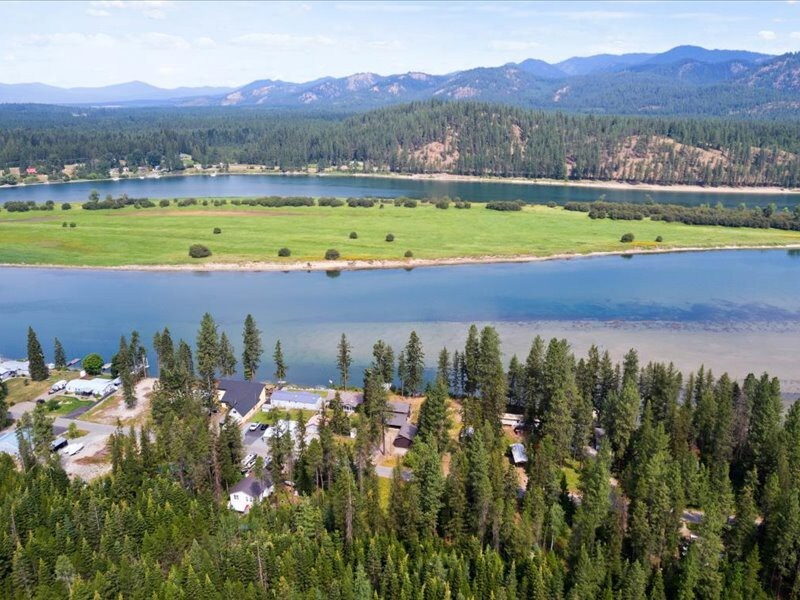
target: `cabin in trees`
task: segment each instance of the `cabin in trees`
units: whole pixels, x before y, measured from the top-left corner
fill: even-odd
[[[246,477],[240,481],[230,490],[229,501],[229,508],[241,513],[246,513],[252,506],[268,497],[274,491],[274,486],[271,478],[267,473],[262,478],[258,478],[251,476]]]
[[[386,426],[397,429],[402,428],[409,420],[411,413],[411,405],[405,402],[389,401],[387,403]]]
[[[29,377],[29,361],[22,361],[8,360],[6,361],[0,361],[0,381],[16,377]]]
[[[259,407],[263,405],[266,399],[266,393],[264,384],[255,382],[223,379],[218,383],[218,397],[220,402],[228,408],[229,415],[238,420],[246,420],[252,417]]]
[[[287,410],[307,410],[318,411],[322,409],[324,401],[322,396],[317,393],[306,391],[282,390],[276,390],[271,394],[269,405],[265,405],[264,409],[268,410],[272,408],[277,408]]]
[[[525,465],[528,461],[528,457],[524,445],[520,443],[515,443],[510,446],[509,450],[512,463],[516,466]]]
[[[418,427],[408,422],[406,422],[400,429],[393,443],[396,448],[409,449],[418,432]]]

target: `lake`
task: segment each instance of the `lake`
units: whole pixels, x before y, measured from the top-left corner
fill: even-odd
[[[216,177],[203,176],[170,177],[41,185],[32,185],[0,188],[0,203],[11,200],[43,202],[50,200],[58,203],[85,201],[91,190],[96,189],[102,196],[127,194],[132,197],[166,198],[185,197],[285,196],[392,197],[404,196],[422,198],[448,195],[470,201],[483,202],[493,200],[519,200],[536,203],[579,201],[594,201],[604,195],[607,201],[644,202],[649,198],[660,203],[695,204],[721,202],[728,206],[737,206],[744,201],[748,206],[765,205],[773,201],[780,206],[793,206],[800,203],[800,192],[771,195],[735,192],[713,192],[693,193],[665,190],[626,189],[616,190],[574,185],[520,184],[497,182],[446,181],[373,177],[286,175],[221,175]]]
[[[517,264],[472,265],[395,270],[355,271],[341,273],[143,272],[9,268],[0,269],[0,356],[24,356],[28,324],[38,332],[48,360],[52,360],[52,339],[59,336],[70,358],[96,351],[109,361],[121,335],[137,329],[149,347],[155,330],[168,325],[176,341],[181,337],[193,342],[202,314],[209,310],[237,347],[241,340],[241,325],[248,311],[254,315],[264,335],[265,357],[270,357],[276,337],[281,339],[289,368],[289,380],[306,384],[323,384],[336,377],[335,353],[338,336],[344,331],[352,341],[355,366],[361,368],[368,363],[373,342],[381,337],[399,350],[412,328],[420,334],[429,366],[434,366],[440,347],[462,348],[469,323],[496,325],[502,337],[506,361],[514,353],[525,356],[534,335],[566,337],[581,355],[592,342],[611,351],[616,360],[630,347],[638,347],[643,360],[672,360],[686,372],[704,363],[718,374],[726,370],[736,377],[767,370],[784,380],[786,389],[800,389],[800,255],[782,250],[728,251],[576,259]],[[273,365],[267,358],[259,376],[270,379]]]

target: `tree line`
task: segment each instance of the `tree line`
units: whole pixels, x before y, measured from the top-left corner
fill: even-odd
[[[633,349],[619,363],[593,345],[585,356],[576,356],[566,340],[534,338],[527,357],[504,359],[500,337],[493,327],[469,327],[463,348],[442,348],[435,357],[435,377],[425,381],[426,353],[415,331],[400,352],[378,339],[361,383],[364,401],[355,416],[344,415],[339,394],[321,416],[318,437],[309,441],[299,434],[296,450],[271,442],[276,494],[241,518],[225,509],[226,490],[240,478],[241,430],[230,418],[215,418],[211,401],[216,377],[230,373],[238,363],[227,340],[207,313],[192,348],[163,329],[153,339],[160,370],[149,422],[139,430],[119,428],[110,440],[111,474],[90,483],[70,482],[42,440],[51,425],[37,412],[23,424],[21,467],[0,455],[0,589],[5,597],[100,598],[440,598],[686,599],[795,597],[800,584],[800,402],[783,414],[779,381],[766,374],[736,380],[701,367],[686,375],[669,363],[642,363]],[[422,394],[417,437],[388,484],[377,477],[374,462],[384,448],[390,387],[406,397]],[[261,332],[249,315],[242,331],[242,371],[252,379],[262,360]],[[352,347],[343,333],[336,352],[340,388],[352,387]],[[528,462],[514,468],[506,458],[510,435],[526,446]],[[508,411],[519,416],[522,432],[515,435],[501,424]],[[275,345],[276,376],[287,374],[279,343]],[[298,430],[305,432],[304,418],[298,414]]]
[[[56,180],[64,179],[63,166],[79,164],[75,177],[107,178],[110,169],[152,167],[178,172],[186,168],[186,155],[202,164],[241,163],[261,165],[282,170],[306,169],[311,163],[321,169],[344,166],[369,173],[377,169],[403,173],[450,172],[459,174],[582,180],[616,180],[647,183],[752,186],[764,185],[797,186],[800,181],[800,125],[796,121],[770,122],[704,119],[576,115],[535,111],[487,103],[425,101],[348,116],[337,115],[315,116],[246,110],[202,109],[86,109],[80,118],[58,107],[13,107],[0,110],[0,168],[19,167],[33,167]],[[437,154],[425,151],[434,143],[450,149]]]

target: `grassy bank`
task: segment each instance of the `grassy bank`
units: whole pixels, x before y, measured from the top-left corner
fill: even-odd
[[[326,249],[337,248],[343,260],[402,260],[409,249],[416,259],[439,259],[559,255],[614,251],[742,246],[781,246],[800,243],[800,232],[709,226],[696,226],[647,220],[633,221],[591,220],[586,214],[539,206],[527,206],[520,212],[487,211],[482,204],[473,204],[471,210],[439,209],[425,203],[409,209],[388,204],[383,208],[318,207],[274,208],[227,205],[219,207],[199,206],[138,209],[129,206],[118,210],[84,211],[76,205],[70,211],[0,213],[0,263],[76,266],[175,265],[213,263],[239,264],[255,262],[285,264],[323,260]],[[213,250],[212,257],[192,260],[188,255],[189,245],[200,243]],[[619,238],[628,231],[635,235],[635,243],[622,243]],[[291,249],[291,258],[278,258],[277,253],[282,246]],[[61,227],[64,221],[76,223],[75,227]],[[394,242],[385,241],[388,233],[394,234]],[[222,233],[214,235],[213,228],[220,228]],[[353,230],[359,238],[348,237]]]

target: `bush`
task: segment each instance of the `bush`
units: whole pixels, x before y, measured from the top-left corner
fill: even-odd
[[[620,239],[621,242],[625,243],[629,243],[633,242],[635,238],[633,233],[624,233]]]
[[[318,201],[318,206],[338,207],[344,205],[344,201],[338,198],[328,197],[321,197]]]
[[[221,234],[222,232],[221,228],[217,227],[216,226],[213,230],[213,234]]]
[[[658,244],[659,243],[663,242],[663,237],[659,235],[659,237],[658,235],[655,240]]]
[[[454,205],[456,209],[470,209],[471,207],[471,203],[469,202],[457,201]]]
[[[68,227],[68,223],[67,222],[63,222],[62,225],[63,229],[64,228]]]
[[[444,198],[439,200],[438,200],[435,205],[436,208],[441,209],[448,209],[450,205],[450,201],[448,199]]]
[[[61,209],[64,210],[70,210],[72,207],[70,203],[62,203],[61,205]]]
[[[552,208],[556,208],[557,206],[556,202],[552,201],[550,201],[547,203],[547,207]]]
[[[385,239],[387,243],[388,242],[393,242],[394,240],[394,236],[392,233],[388,233],[390,234],[387,234]]]
[[[91,353],[84,358],[81,365],[88,375],[99,375],[102,371],[102,367],[104,363],[103,359],[98,353]]]
[[[167,207],[170,205],[170,201],[167,199],[163,199],[159,201],[159,206],[163,208],[166,207]]]
[[[411,258],[413,257],[413,253],[411,250],[407,250],[404,255],[405,258]]]
[[[493,201],[486,204],[486,209],[500,211],[521,211],[523,204],[521,201]]]
[[[284,247],[279,249],[278,254],[279,257],[287,257],[291,256],[291,250],[288,248]]]
[[[195,244],[190,247],[189,252],[190,257],[195,258],[203,258],[208,257],[212,255],[210,249],[203,245],[199,244]]]
[[[202,202],[202,206],[208,206],[208,202],[207,200],[203,200]]]
[[[350,198],[346,201],[349,207],[357,207],[370,208],[375,205],[375,201],[370,198]]]
[[[334,249],[329,249],[325,252],[325,256],[324,256],[326,260],[337,260],[340,258],[340,254],[338,250]]]
[[[349,238],[352,239],[357,239],[358,237],[358,236],[357,232],[353,231],[351,233],[350,231]]]
[[[69,225],[70,228],[74,228],[78,225],[74,222],[70,222]]]

